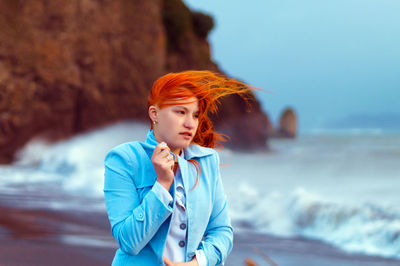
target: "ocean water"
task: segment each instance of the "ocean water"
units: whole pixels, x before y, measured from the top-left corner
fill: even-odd
[[[400,257],[400,134],[371,134],[357,135],[329,134],[324,135],[304,135],[295,140],[270,140],[272,153],[243,154],[226,151],[222,156],[229,166],[221,168],[227,193],[230,199],[232,217],[239,229],[249,228],[279,236],[294,237],[298,236],[325,241],[347,251],[396,258]]]
[[[227,149],[219,150],[221,161],[221,173],[229,203],[230,214],[236,231],[247,230],[271,234],[278,237],[301,237],[321,240],[346,251],[400,259],[400,133],[393,132],[387,133],[379,130],[327,131],[319,130],[302,135],[293,140],[275,139],[269,141],[270,150],[253,153],[236,152]],[[32,200],[24,201],[24,207],[35,208],[76,209],[101,212],[105,210],[103,199],[103,160],[108,150],[121,143],[134,140],[144,140],[149,125],[131,121],[126,121],[83,134],[61,142],[51,144],[41,139],[34,139],[19,151],[17,160],[11,165],[0,165],[0,192],[3,201],[10,195]]]

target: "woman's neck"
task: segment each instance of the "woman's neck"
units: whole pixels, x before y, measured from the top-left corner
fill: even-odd
[[[181,149],[177,149],[173,150],[171,148],[171,152],[172,152],[177,156],[179,156],[180,155],[182,150]]]

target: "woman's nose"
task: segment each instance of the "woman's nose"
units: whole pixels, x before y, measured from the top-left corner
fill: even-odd
[[[187,117],[186,117],[185,121],[184,126],[191,129],[195,126],[195,122],[193,117],[189,116]]]

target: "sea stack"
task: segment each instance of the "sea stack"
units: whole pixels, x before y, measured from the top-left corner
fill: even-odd
[[[279,137],[294,138],[296,137],[297,127],[297,118],[295,113],[293,109],[291,108],[286,108],[281,115],[279,125],[280,125],[279,132]]]

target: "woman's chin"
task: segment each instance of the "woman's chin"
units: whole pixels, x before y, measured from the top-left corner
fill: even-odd
[[[191,143],[189,142],[187,143],[181,144],[179,148],[180,149],[184,149],[190,146]]]
[[[186,141],[182,143],[181,142],[180,149],[184,149],[189,147],[192,143],[191,141]]]
[[[191,145],[191,142],[187,141],[178,141],[180,142],[176,142],[172,144],[173,143],[168,143],[168,147],[169,146],[171,150],[181,150],[187,148]]]

